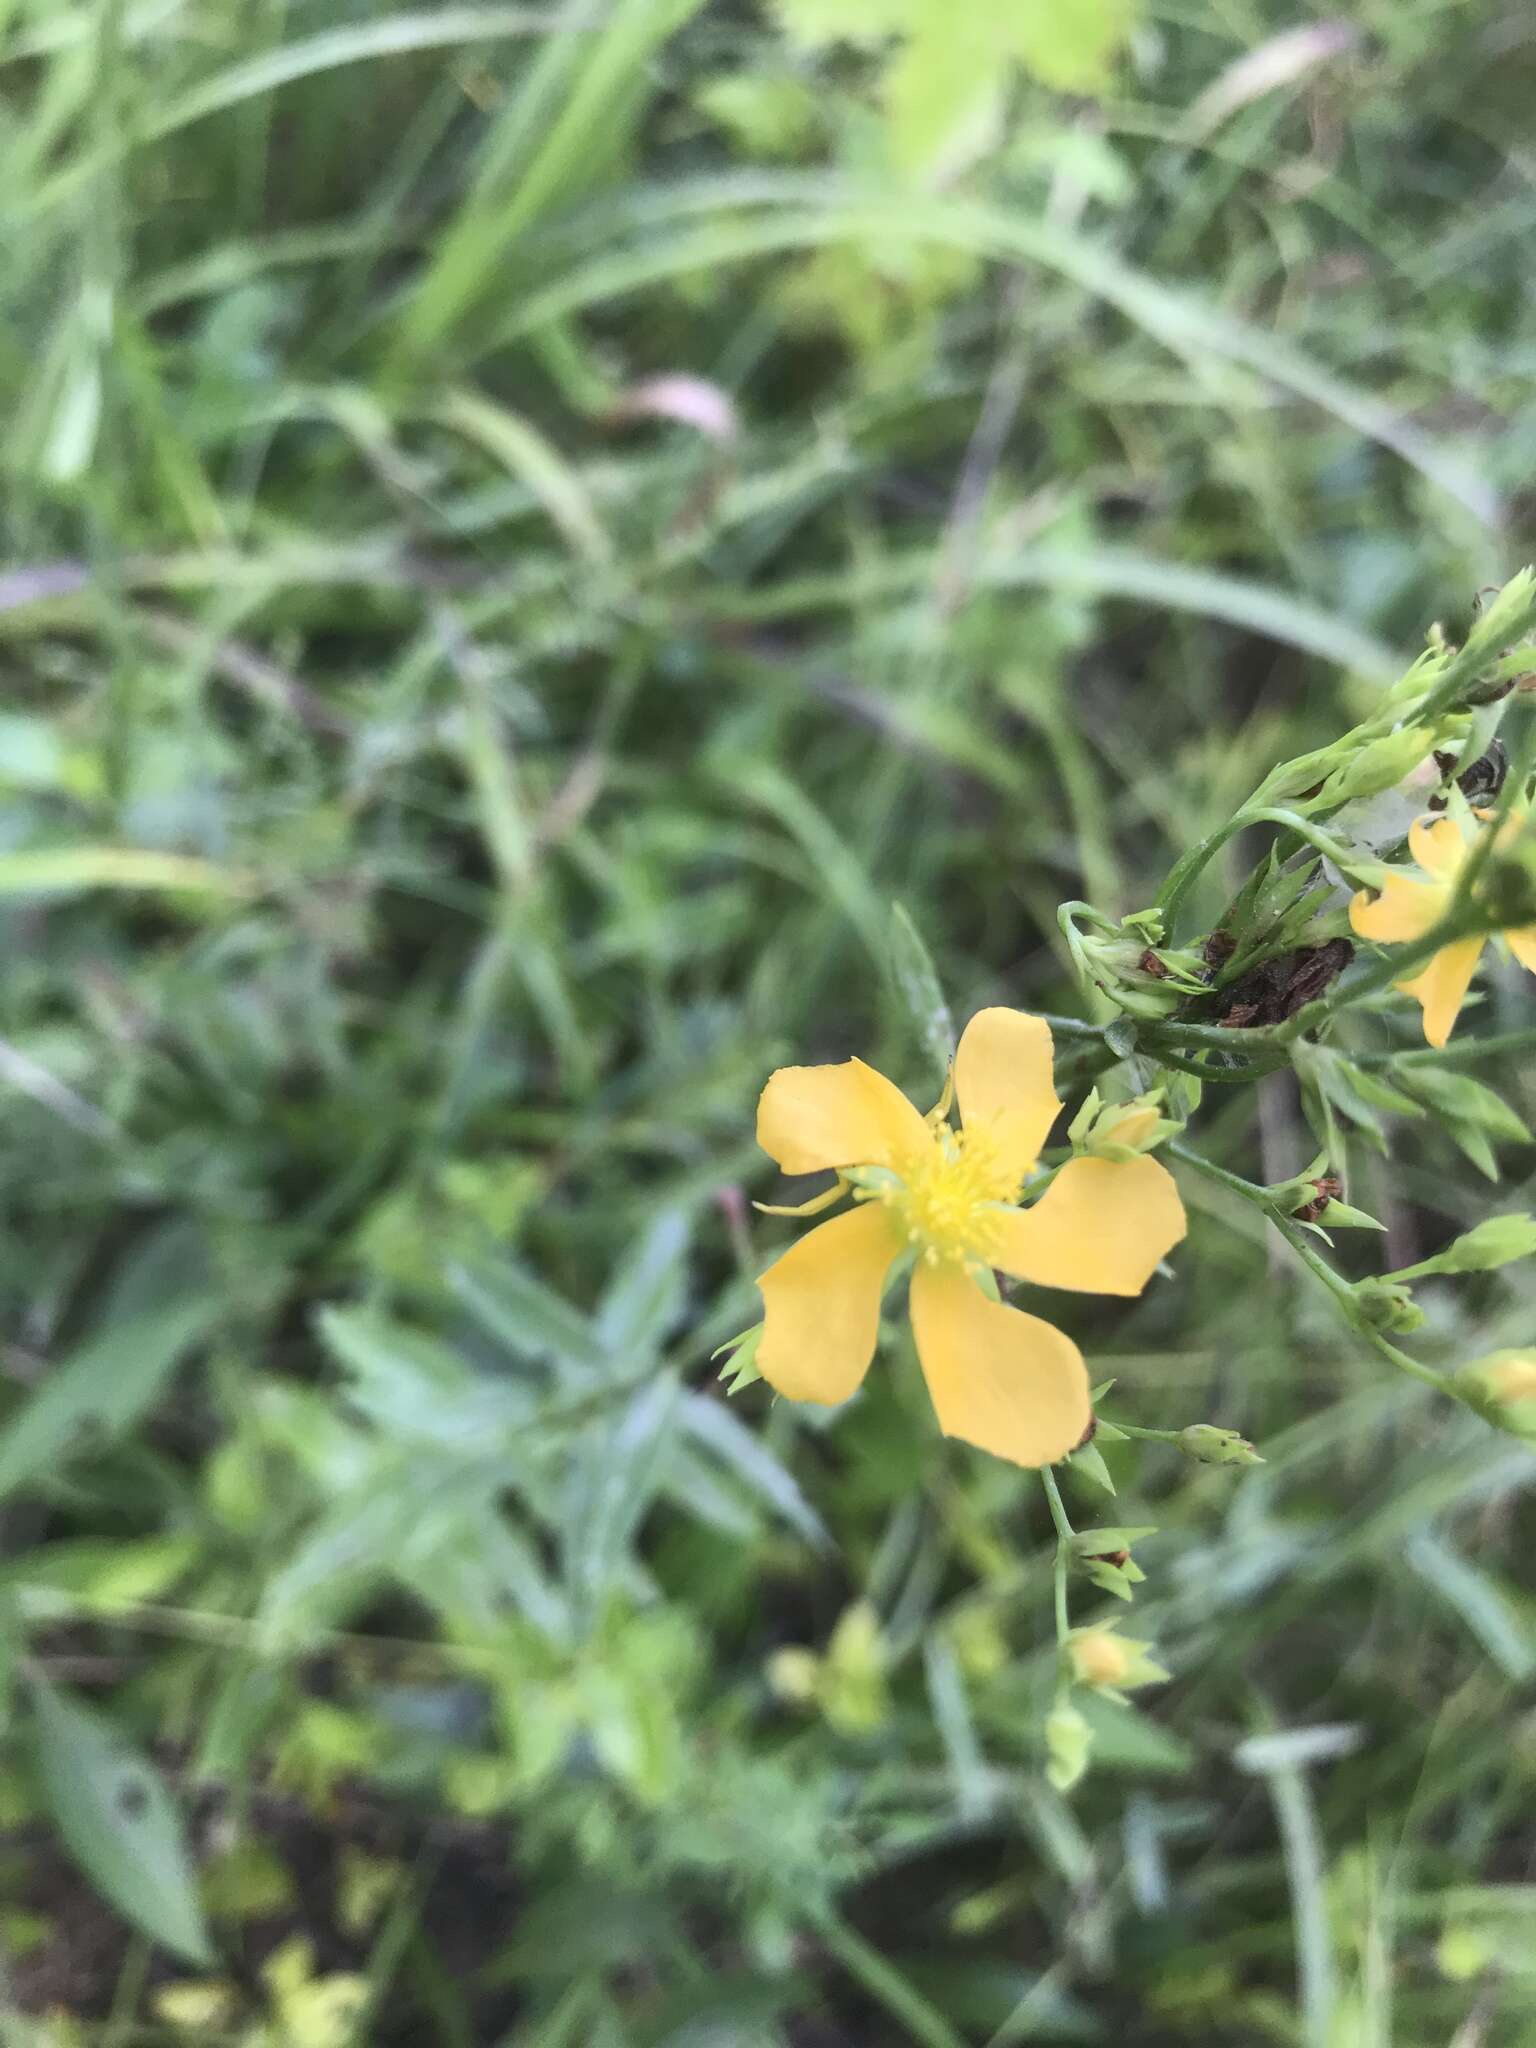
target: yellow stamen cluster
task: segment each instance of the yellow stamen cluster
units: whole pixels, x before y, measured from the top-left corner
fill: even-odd
[[[1004,1166],[988,1133],[977,1127],[958,1132],[943,1124],[934,1128],[932,1143],[896,1162],[896,1180],[879,1188],[878,1197],[889,1209],[925,1262],[990,1263],[996,1248],[997,1205],[1017,1203],[1021,1181]]]

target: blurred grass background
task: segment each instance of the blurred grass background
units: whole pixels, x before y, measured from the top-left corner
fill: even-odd
[[[1325,2048],[1536,2043],[1536,1623],[1530,1457],[1362,1356],[1240,1219],[1199,1214],[1176,1276],[1140,1305],[1074,1304],[1065,1318],[1141,1423],[1217,1420],[1259,1438],[1268,1466],[1240,1476],[1110,1447],[1120,1505],[1077,1486],[1079,1518],[1159,1522],[1136,1615],[1176,1675],[1141,1714],[1103,1711],[1096,1771],[1068,1804],[1044,1785],[1038,1731],[1051,1680],[1049,1522],[1028,1478],[940,1437],[895,1343],[846,1413],[721,1398],[707,1354],[754,1318],[753,1274],[782,1240],[750,1118],[774,1063],[864,1053],[920,1094],[933,1074],[890,981],[890,904],[908,906],[962,1015],[984,1001],[1077,1011],[1053,916],[1066,896],[1127,912],[1278,756],[1320,743],[1533,546],[1536,19],[1514,0],[1357,0],[1324,16],[1261,1],[1109,0],[970,10],[919,0],[611,0],[395,11],[341,0],[7,0],[0,7],[0,378],[7,424],[0,515],[0,1026],[6,1698],[0,1890],[6,2042],[503,2043],[523,2048],[1269,2042]],[[1418,1123],[1353,1198],[1390,1210],[1399,1247],[1483,1213],[1452,1148]],[[1201,1141],[1255,1178],[1295,1172],[1310,1153],[1287,1101],[1208,1100]],[[1529,1339],[1531,1282],[1426,1297],[1448,1357]],[[771,1680],[796,1645],[820,1659],[803,1702]],[[1512,1150],[1496,1206],[1519,1207],[1531,1158]],[[1510,1025],[1529,990],[1510,982],[1484,1008]]]

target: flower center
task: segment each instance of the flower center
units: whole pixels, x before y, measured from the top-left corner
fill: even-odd
[[[910,1242],[928,1262],[989,1263],[996,1246],[998,1219],[995,1205],[1016,1203],[1022,1180],[1002,1163],[989,1132],[976,1126],[959,1132],[941,1125],[933,1132],[932,1143],[895,1162],[896,1180],[878,1189],[879,1198],[889,1207]]]

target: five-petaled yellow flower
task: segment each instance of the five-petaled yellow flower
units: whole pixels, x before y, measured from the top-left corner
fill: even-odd
[[[1172,1176],[1153,1159],[1074,1158],[1061,1168],[1032,1207],[1017,1206],[1060,1105],[1052,1083],[1052,1033],[1042,1020],[997,1007],[972,1017],[956,1052],[952,1081],[964,1127],[956,1130],[938,1109],[926,1118],[892,1083],[862,1062],[779,1069],[768,1081],[758,1109],[757,1140],[788,1175],[837,1170],[850,1179],[856,1206],[800,1238],[759,1280],[767,1315],[755,1363],[774,1389],[791,1399],[835,1405],[861,1384],[875,1349],[882,1295],[893,1262],[915,1251],[909,1308],[919,1357],[942,1430],[1027,1467],[1054,1463],[1080,1443],[1092,1421],[1088,1377],[1079,1349],[1063,1332],[983,1291],[992,1269],[1035,1284],[1091,1293],[1137,1296],[1187,1226]]]
[[[1358,935],[1378,942],[1401,943],[1420,939],[1440,921],[1452,899],[1460,871],[1476,843],[1451,816],[1417,821],[1409,831],[1409,848],[1422,873],[1417,877],[1395,870],[1387,872],[1379,895],[1362,889],[1350,904],[1350,921]],[[1396,985],[1421,1003],[1426,1041],[1437,1048],[1447,1043],[1488,939],[1487,935],[1472,935],[1441,947],[1419,974]],[[1522,966],[1536,973],[1536,926],[1500,933]],[[1521,831],[1524,821],[1517,817],[1502,829]]]

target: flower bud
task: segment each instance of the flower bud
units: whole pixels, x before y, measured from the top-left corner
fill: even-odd
[[[1162,1114],[1164,1091],[1160,1088],[1130,1100],[1101,1105],[1097,1089],[1091,1092],[1069,1130],[1070,1139],[1077,1153],[1124,1164],[1151,1151],[1184,1126]]]
[[[1066,1639],[1065,1652],[1071,1675],[1080,1683],[1092,1689],[1113,1693],[1167,1680],[1169,1673],[1150,1657],[1150,1644],[1123,1637],[1107,1626],[1073,1630]]]
[[[1150,947],[1142,936],[1104,921],[1096,930],[1072,933],[1073,950],[1081,969],[1127,1014],[1158,1020],[1170,1016],[1191,995],[1206,993],[1209,975],[1201,956],[1185,949]]]
[[[1457,1239],[1430,1262],[1440,1273],[1465,1273],[1491,1270],[1536,1253],[1536,1217],[1516,1213],[1488,1219]]]
[[[1045,1723],[1045,1735],[1048,1756],[1046,1778],[1058,1792],[1067,1792],[1079,1781],[1088,1767],[1092,1746],[1092,1731],[1083,1716],[1069,1701],[1061,1700],[1054,1706]]]
[[[1296,1207],[1290,1212],[1296,1220],[1304,1222],[1315,1222],[1331,1204],[1341,1198],[1343,1191],[1342,1183],[1336,1176],[1329,1174],[1311,1178],[1309,1185],[1312,1192]]]
[[[1409,1334],[1419,1329],[1425,1321],[1424,1311],[1415,1303],[1406,1287],[1391,1280],[1372,1278],[1357,1282],[1352,1292],[1365,1325],[1384,1333]]]
[[[1119,1638],[1107,1632],[1083,1631],[1071,1640],[1069,1654],[1075,1675],[1081,1682],[1093,1687],[1116,1686],[1125,1679],[1132,1667],[1129,1646]]]
[[[819,1685],[821,1660],[814,1652],[803,1646],[790,1645],[776,1649],[767,1659],[765,1673],[770,1687],[777,1697],[787,1702],[799,1705],[809,1704],[815,1699]]]
[[[1316,801],[1320,807],[1330,807],[1377,794],[1397,786],[1431,753],[1439,735],[1434,727],[1410,725],[1366,743],[1327,777]]]
[[[1528,1440],[1536,1441],[1536,1349],[1501,1351],[1462,1371],[1455,1381],[1456,1390],[1486,1419],[1498,1427]]]
[[[1266,1462],[1250,1442],[1233,1430],[1207,1424],[1193,1424],[1181,1430],[1175,1440],[1178,1448],[1183,1454],[1196,1462],[1214,1465],[1259,1465]]]

